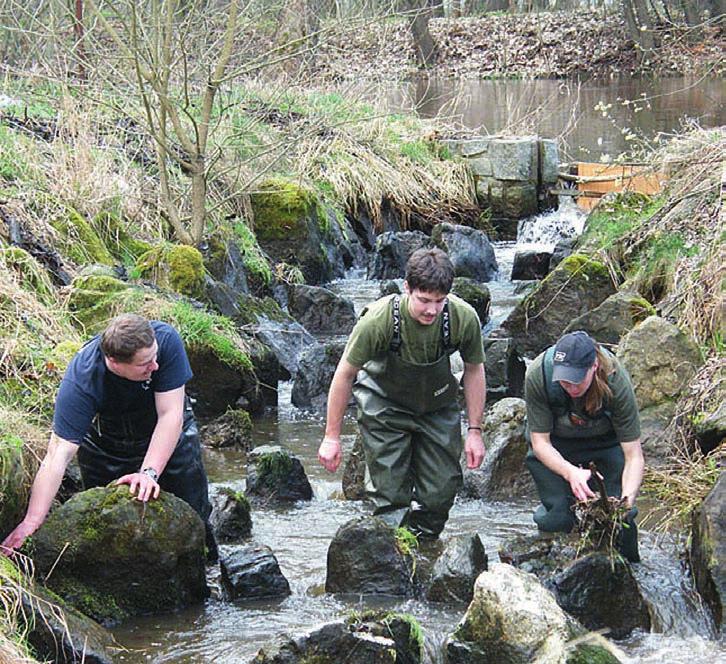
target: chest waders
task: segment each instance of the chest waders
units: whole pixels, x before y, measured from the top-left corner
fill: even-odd
[[[157,419],[155,410],[144,409],[116,416],[98,414],[78,451],[78,460],[85,489],[99,486],[104,486],[124,475],[138,472],[146,454]],[[183,429],[173,453],[158,480],[160,487],[187,502],[197,513],[205,524],[208,555],[209,560],[215,560],[217,549],[208,520],[211,508],[208,498],[208,482],[201,456],[199,433],[189,400],[185,398]]]
[[[400,299],[392,299],[394,332],[389,349],[383,358],[368,362],[358,374],[353,390],[358,407],[358,419],[366,457],[366,491],[375,504],[375,514],[381,515],[395,526],[406,525],[419,534],[435,537],[443,530],[457,491],[462,481],[460,462],[462,443],[460,432],[460,414],[457,400],[458,382],[451,372],[449,356],[454,350],[451,345],[448,302],[442,312],[442,340],[444,351],[442,357],[432,363],[418,364],[404,360],[400,355],[401,341]]]
[[[549,438],[553,446],[569,463],[586,468],[590,462],[594,462],[604,481],[608,495],[620,497],[622,489],[621,483],[624,466],[624,455],[612,423],[612,413],[605,408],[592,417],[577,407],[558,383],[552,381],[554,346],[546,351],[542,364],[542,373],[549,404],[553,417],[553,428]],[[535,455],[530,444],[526,459],[526,464],[533,477],[542,504],[535,510],[534,520],[541,531],[554,532],[570,532],[575,524],[572,510],[575,500],[569,484],[564,478],[548,469]],[[632,561],[638,561],[637,530],[634,519],[637,514],[637,508],[633,508],[626,521],[628,527],[623,529],[618,547],[625,557]]]

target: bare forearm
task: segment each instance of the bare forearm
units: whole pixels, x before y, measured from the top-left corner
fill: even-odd
[[[161,475],[173,453],[182,431],[183,419],[181,414],[173,413],[169,413],[160,416],[158,420],[152,436],[151,440],[141,468],[153,467],[159,475]]]
[[[572,470],[576,467],[569,462],[554,448],[549,439],[549,435],[533,432],[531,435],[533,450],[538,460],[550,470],[568,481]]]
[[[355,374],[351,375],[342,371],[336,371],[332,381],[328,396],[325,435],[326,438],[339,439],[346,410],[352,394],[352,388],[355,378]]]
[[[61,447],[60,440],[53,434],[46,454],[40,466],[33,483],[27,511],[24,521],[37,529],[44,521],[61,484],[66,468],[78,447],[66,442],[64,447]]]
[[[644,459],[640,443],[641,442],[637,441],[633,443],[626,443],[622,444],[625,451],[625,461],[622,478],[622,496],[627,497],[629,506],[633,506],[639,492],[643,477],[644,469]]]
[[[485,403],[486,393],[486,385],[484,369],[483,365],[479,364],[475,365],[466,364],[463,376],[464,395],[466,407],[467,419],[470,426],[480,426],[482,421]]]

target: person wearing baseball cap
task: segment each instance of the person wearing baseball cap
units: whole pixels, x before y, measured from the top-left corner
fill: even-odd
[[[609,496],[622,497],[630,511],[619,544],[620,552],[633,563],[639,561],[637,534],[634,518],[637,513],[635,502],[643,477],[644,461],[640,440],[640,423],[637,405],[630,377],[617,359],[583,331],[575,331],[564,335],[552,346],[538,356],[527,369],[525,381],[525,397],[527,413],[527,436],[530,444],[526,464],[534,479],[541,502],[533,517],[541,532],[569,532],[574,525],[573,503],[595,497],[589,465],[592,461],[603,478]]]

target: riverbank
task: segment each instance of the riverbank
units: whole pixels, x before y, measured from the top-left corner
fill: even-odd
[[[431,19],[430,31],[438,50],[435,66],[426,72],[430,75],[464,79],[487,78],[561,78],[631,76],[653,76],[662,77],[683,75],[724,76],[723,28],[705,27],[702,40],[690,42],[686,28],[662,26],[658,31],[661,44],[645,60],[640,59],[619,12],[580,11],[513,14],[494,14],[456,19]],[[378,80],[411,78],[419,74],[408,24],[401,19],[367,25],[354,31],[341,30],[322,43],[317,63],[317,75],[335,80]]]

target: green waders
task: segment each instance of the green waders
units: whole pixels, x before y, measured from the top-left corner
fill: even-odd
[[[550,435],[551,443],[564,459],[576,466],[586,467],[593,461],[604,480],[608,496],[621,497],[622,489],[621,483],[624,466],[624,454],[616,438],[609,411],[605,410],[593,418],[581,412],[573,412],[571,402],[562,388],[551,380],[551,349],[546,355],[542,364],[545,383],[553,415],[553,429]],[[574,525],[574,516],[571,508],[575,501],[568,482],[563,478],[550,470],[538,460],[530,446],[526,459],[526,464],[533,477],[542,504],[535,511],[534,520],[540,530],[550,532],[570,532]],[[618,547],[622,554],[633,563],[639,561],[636,523],[637,508],[632,508],[626,519],[627,528],[623,529]]]
[[[397,304],[394,299],[394,339],[384,359],[368,362],[359,373],[353,390],[358,406],[358,417],[366,458],[366,490],[376,507],[374,513],[381,516],[396,526],[405,525],[418,534],[435,538],[442,531],[462,480],[460,461],[462,442],[460,431],[460,413],[457,401],[458,382],[451,372],[449,360],[448,325],[448,310],[444,312],[442,328],[445,352],[438,361],[427,364],[416,364],[403,360],[397,352],[400,347],[396,313]]]

